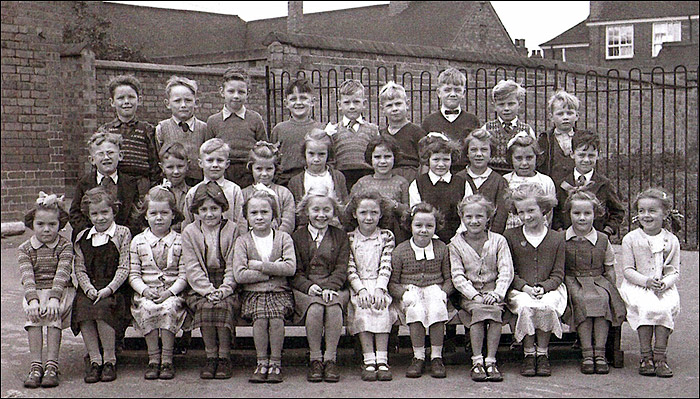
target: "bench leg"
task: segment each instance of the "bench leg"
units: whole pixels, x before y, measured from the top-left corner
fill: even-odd
[[[399,332],[399,325],[395,324],[394,324],[391,329],[390,336],[389,334],[388,352],[391,353],[399,353],[400,344],[398,332]]]
[[[611,362],[613,367],[618,368],[622,368],[624,365],[624,351],[621,350],[621,344],[622,326],[612,326],[609,331],[606,347],[606,356]]]

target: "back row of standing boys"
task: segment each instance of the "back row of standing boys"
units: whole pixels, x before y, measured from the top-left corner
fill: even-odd
[[[600,143],[596,133],[576,130],[579,101],[562,90],[553,95],[547,107],[555,126],[537,139],[531,127],[517,118],[525,90],[513,81],[501,81],[491,91],[498,118],[480,127],[477,118],[461,109],[466,76],[452,67],[439,75],[437,92],[442,108],[417,126],[407,120],[408,101],[404,88],[390,81],[378,95],[389,126],[381,130],[361,116],[367,104],[363,84],[351,79],[340,86],[338,105],[342,120],[326,127],[310,118],[315,99],[308,80],[294,79],[285,90],[285,104],[292,118],[275,126],[268,138],[261,115],[244,107],[249,88],[243,75],[227,70],[221,89],[225,107],[204,123],[194,116],[198,85],[188,78],[172,77],[166,85],[166,104],[173,116],[154,127],[136,119],[141,84],[132,76],[117,76],[108,84],[117,119],[102,126],[88,142],[92,172],[79,181],[69,215],[73,230],[72,243],[57,234],[68,218],[55,196],[42,194],[26,220],[36,234],[19,248],[32,362],[25,386],[56,386],[61,327],[82,333],[90,360],[85,382],[116,380],[115,346],[132,319],[147,341],[149,363],[145,379],[173,379],[172,361],[175,333],[200,327],[207,357],[201,378],[231,378],[229,351],[236,318],[251,320],[258,361],[250,382],[282,382],[281,355],[286,318],[305,324],[310,350],[309,382],[340,380],[335,354],[345,315],[349,332],[360,336],[363,354],[362,380],[392,380],[387,353],[389,332],[397,321],[408,324],[414,356],[405,376],[421,377],[426,365],[425,334],[430,335],[430,373],[436,379],[447,376],[441,359],[445,323],[456,314],[469,330],[472,352],[471,378],[477,381],[502,381],[495,359],[502,326],[510,317],[515,339],[523,342],[522,376],[549,376],[548,345],[550,333],[562,337],[561,317],[578,331],[582,348],[582,373],[608,373],[605,349],[608,328],[627,320],[639,333],[642,358],[639,371],[643,375],[672,376],[665,357],[667,341],[680,306],[675,284],[679,270],[679,243],[663,226],[672,202],[662,189],[642,191],[633,205],[641,226],[623,238],[624,281],[619,293],[615,283],[614,255],[607,236],[615,233],[625,214],[614,187],[595,169]],[[50,326],[46,366],[42,362],[41,326]],[[70,290],[70,264],[73,254],[77,293]]]

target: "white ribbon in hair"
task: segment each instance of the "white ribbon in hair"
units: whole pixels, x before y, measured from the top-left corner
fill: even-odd
[[[434,137],[439,138],[446,141],[449,141],[449,139],[445,134],[438,132],[429,132],[427,135],[427,137]]]
[[[63,205],[64,195],[59,197],[54,194],[49,195],[42,191],[40,191],[39,196],[36,200],[36,204],[47,207],[50,207],[56,204],[59,206]]]
[[[519,138],[528,137],[533,137],[528,134],[528,133],[522,131],[520,132],[519,132],[512,138],[508,141],[506,148],[509,149]]]
[[[329,122],[324,129],[327,135],[332,137],[336,132],[337,134],[337,127],[333,124]]]
[[[277,198],[277,195],[275,191],[266,186],[262,183],[257,183],[253,185],[253,188],[257,191],[263,191],[271,195],[275,198]]]

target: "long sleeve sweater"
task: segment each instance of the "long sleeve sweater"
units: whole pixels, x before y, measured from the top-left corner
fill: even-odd
[[[450,252],[452,281],[456,289],[464,296],[469,299],[473,299],[478,294],[492,291],[498,295],[500,300],[504,299],[508,289],[514,278],[514,272],[511,254],[507,241],[502,235],[488,231],[488,236],[480,255],[467,243],[462,234],[456,234],[448,246]]]
[[[270,188],[275,192],[278,209],[278,214],[273,223],[273,228],[277,229],[288,234],[292,234],[294,230],[295,225],[296,209],[294,197],[289,189],[280,185],[273,183]],[[252,195],[256,190],[255,185],[246,186],[242,191],[243,203],[245,203]],[[242,231],[248,231],[249,227],[245,215],[243,215],[242,225],[244,226]]]
[[[248,153],[253,147],[257,141],[269,139],[265,128],[265,124],[261,116],[256,112],[246,108],[243,120],[234,113],[224,121],[222,111],[212,115],[207,119],[206,123],[207,127],[203,137],[205,141],[212,138],[220,138],[230,146],[230,153],[229,158],[232,163],[247,163]]]
[[[294,276],[296,269],[296,257],[292,238],[285,232],[275,230],[273,238],[273,244],[269,262],[264,260],[260,266],[251,267],[248,262],[252,260],[262,261],[261,256],[258,252],[251,232],[247,232],[237,238],[235,243],[234,258],[234,276],[238,284],[246,291],[266,292],[277,291],[287,291],[291,289],[288,278]]]
[[[270,134],[270,142],[280,144],[280,164],[278,173],[282,174],[288,171],[296,169],[303,169],[306,165],[306,161],[302,151],[302,146],[304,141],[304,137],[313,129],[324,129],[323,124],[312,119],[300,122],[290,118],[289,120],[281,122],[274,126]]]
[[[432,260],[417,260],[409,240],[398,245],[392,254],[392,273],[388,287],[392,296],[396,298],[401,298],[406,290],[407,285],[412,284],[421,287],[426,287],[435,284],[440,285],[442,290],[446,292],[448,296],[454,292],[454,287],[452,283],[449,251],[447,245],[437,239],[432,240],[435,258]]]
[[[556,290],[563,282],[565,271],[565,237],[563,232],[558,232],[548,229],[546,236],[536,249],[527,241],[523,233],[523,226],[506,230],[504,235],[511,250],[515,275],[511,287],[521,291],[525,285],[533,287],[538,284],[543,287],[545,292]]]
[[[38,289],[50,289],[49,297],[60,299],[65,288],[71,284],[71,274],[73,266],[73,247],[70,241],[59,235],[54,243],[43,244],[34,236],[20,245],[17,251],[19,268],[21,275],[21,282],[24,289],[24,296],[27,302],[39,298],[37,293]]]
[[[680,245],[678,239],[675,235],[664,229],[658,234],[663,234],[664,243],[663,256],[663,265],[656,265],[649,242],[644,236],[643,229],[639,228],[627,233],[622,241],[622,251],[621,262],[624,278],[633,284],[644,287],[648,279],[660,276],[667,288],[673,286],[678,281],[680,274]]]

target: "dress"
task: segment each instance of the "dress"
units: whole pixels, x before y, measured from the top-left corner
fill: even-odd
[[[348,234],[351,250],[348,268],[348,281],[351,286],[350,302],[348,306],[348,327],[350,334],[356,334],[360,332],[381,333],[389,333],[398,316],[391,297],[386,290],[391,274],[391,254],[394,249],[394,237],[391,231],[377,228],[371,236],[365,237],[357,228]],[[377,287],[384,289],[387,307],[380,310],[373,306],[366,309],[361,308],[358,303],[358,293],[360,289],[365,288],[369,294],[373,295]]]

